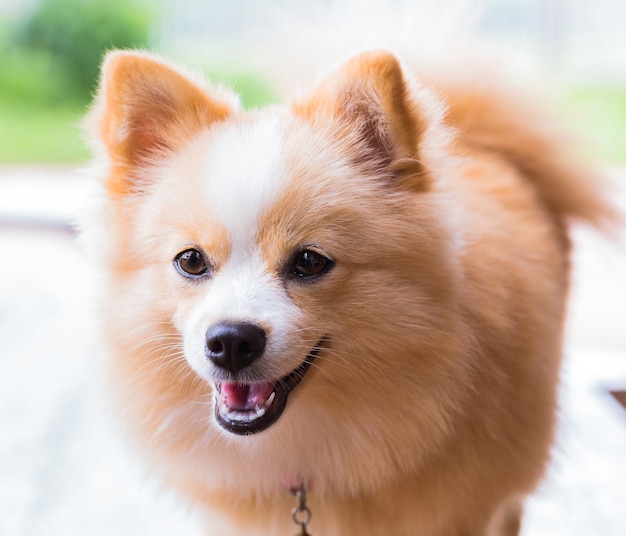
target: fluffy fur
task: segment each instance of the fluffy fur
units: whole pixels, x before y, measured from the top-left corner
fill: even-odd
[[[563,145],[538,116],[507,91],[457,77],[418,80],[389,52],[375,51],[358,55],[325,77],[311,93],[285,107],[248,112],[240,110],[235,97],[150,54],[117,51],[107,57],[88,128],[98,158],[93,170],[103,186],[85,236],[103,278],[100,309],[114,396],[147,462],[189,501],[207,511],[207,534],[278,535],[295,531],[290,515],[293,500],[284,487],[302,482],[310,485],[311,533],[327,535],[511,536],[518,533],[523,498],[534,490],[547,466],[553,434],[568,273],[567,221],[577,218],[599,225],[612,216],[593,183],[565,157]],[[291,393],[283,416],[267,430],[249,436],[232,434],[216,424],[214,382],[220,374],[205,356],[206,328],[225,319],[259,324],[267,334],[267,348],[241,381],[274,381],[298,367],[318,341],[325,341],[309,372]],[[285,268],[295,251],[307,247],[322,253],[335,263],[331,270],[311,282],[287,278]],[[204,252],[211,276],[190,282],[175,269],[172,259],[191,246]]]

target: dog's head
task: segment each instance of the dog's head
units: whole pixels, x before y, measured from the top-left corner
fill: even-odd
[[[327,77],[310,96],[287,107],[244,113],[230,94],[205,85],[168,64],[142,53],[112,53],[105,62],[101,87],[91,115],[91,126],[105,170],[100,244],[107,281],[108,339],[122,363],[128,388],[144,410],[153,434],[195,436],[195,446],[220,442],[260,453],[285,471],[307,471],[329,481],[341,466],[343,484],[352,487],[387,477],[391,466],[402,471],[405,450],[432,450],[446,431],[448,413],[454,404],[455,378],[464,366],[447,362],[456,343],[446,335],[455,319],[453,265],[447,226],[438,214],[439,197],[431,180],[428,151],[444,142],[433,125],[439,110],[426,93],[418,105],[414,96],[422,91],[409,85],[397,60],[385,51],[360,55]],[[172,419],[184,421],[184,432],[171,433]],[[357,468],[369,462],[367,476]]]

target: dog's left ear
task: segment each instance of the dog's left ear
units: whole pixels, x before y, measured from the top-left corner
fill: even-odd
[[[418,183],[423,189],[427,182],[426,172],[419,160],[419,143],[426,126],[415,103],[398,59],[388,51],[371,51],[356,56],[324,79],[307,100],[294,103],[293,110],[296,115],[312,122],[330,119],[346,129],[339,132],[349,140],[356,133],[358,142],[363,148],[358,157],[365,164],[372,164],[400,176],[410,176],[418,179],[410,181],[414,187]]]
[[[111,165],[107,188],[112,195],[122,195],[134,191],[140,191],[145,180],[140,171],[160,156],[176,150],[201,130],[230,116],[239,106],[234,95],[210,87],[198,79],[167,62],[149,54],[133,51],[116,51],[108,54],[103,64],[100,86],[86,125],[88,133],[92,136],[104,151]]]

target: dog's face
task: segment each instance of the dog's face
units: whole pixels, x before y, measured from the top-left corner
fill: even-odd
[[[240,113],[228,97],[202,87],[169,66],[144,55],[121,53],[109,57],[99,98],[92,116],[107,162],[102,248],[110,295],[107,300],[110,343],[122,362],[129,396],[154,440],[169,442],[172,448],[197,453],[215,473],[231,471],[218,485],[233,484],[232,466],[241,460],[225,451],[240,448],[254,468],[244,467],[246,485],[267,485],[285,473],[315,479],[318,491],[330,487],[354,490],[377,485],[403,469],[406,451],[429,453],[446,435],[450,416],[461,400],[459,380],[468,364],[451,360],[464,343],[461,325],[454,341],[445,334],[459,322],[454,307],[454,269],[447,226],[438,218],[438,200],[422,162],[412,156],[431,120],[410,101],[401,70],[390,55],[370,55],[354,61],[324,81],[311,97],[284,109]]]
[[[199,136],[166,166],[165,173],[175,191],[182,183],[195,200],[176,218],[169,200],[177,193],[157,195],[165,200],[156,219],[161,222],[171,214],[169,229],[180,229],[180,233],[171,241],[173,293],[186,297],[178,303],[174,321],[183,338],[184,354],[191,367],[215,388],[215,419],[229,433],[248,434],[262,431],[277,422],[286,407],[288,396],[306,376],[319,353],[328,353],[335,328],[329,323],[331,299],[339,295],[350,265],[369,262],[366,258],[349,258],[349,249],[356,236],[347,236],[348,229],[338,232],[332,228],[341,225],[355,226],[355,209],[341,200],[331,203],[325,200],[331,184],[340,179],[348,164],[335,158],[329,166],[322,146],[315,151],[314,171],[290,169],[290,161],[297,161],[296,148],[304,142],[309,146],[322,145],[322,139],[316,139],[313,132],[297,132],[286,118],[277,119],[272,115],[260,115],[235,124],[217,125],[212,131]],[[295,142],[291,137],[307,137]]]

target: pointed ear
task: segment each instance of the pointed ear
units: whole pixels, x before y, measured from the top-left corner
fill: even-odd
[[[90,116],[90,130],[104,148],[112,167],[108,185],[109,191],[114,194],[122,194],[137,188],[133,178],[140,167],[147,164],[155,157],[177,149],[200,130],[214,122],[226,119],[237,107],[236,98],[216,95],[171,65],[145,53],[118,51],[108,54],[103,64],[100,85]]]
[[[294,104],[293,109],[296,115],[311,121],[332,119],[344,128],[342,135],[356,134],[359,143],[366,153],[359,152],[357,157],[361,163],[369,164],[384,168],[397,176],[418,178],[411,183],[419,183],[422,188],[426,186],[426,175],[418,157],[418,146],[425,127],[422,123],[419,111],[413,100],[400,63],[394,55],[386,51],[370,51],[354,57],[322,81],[307,100]]]

